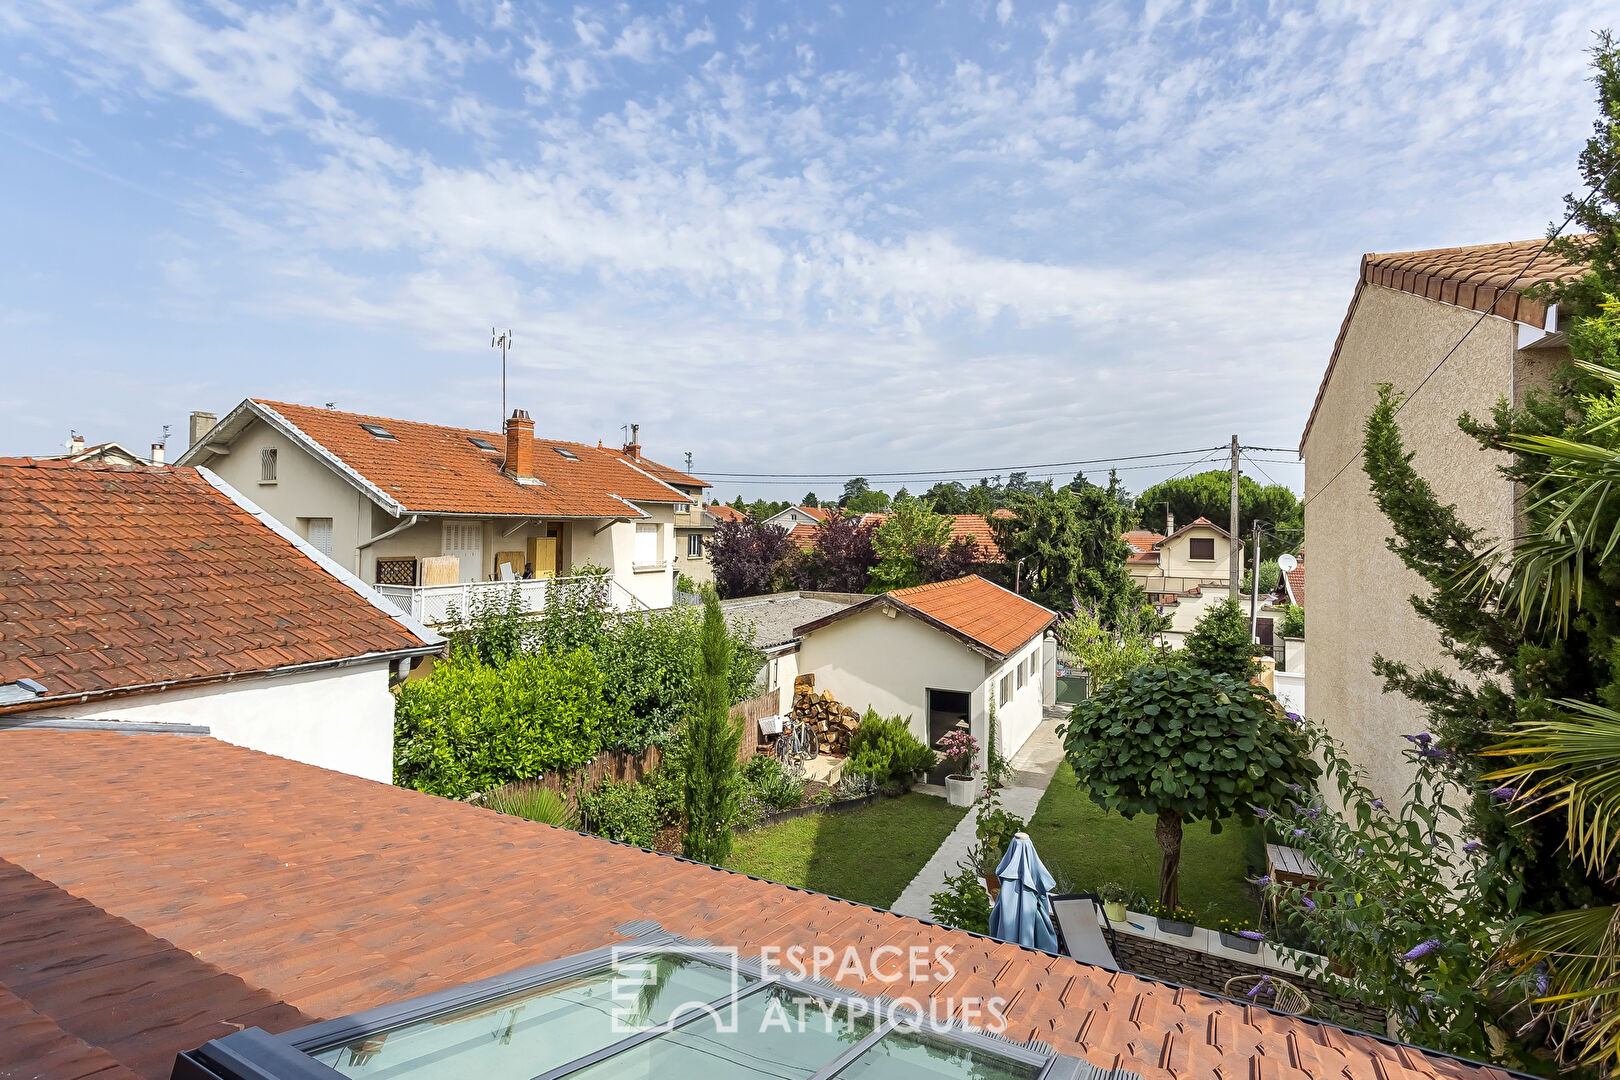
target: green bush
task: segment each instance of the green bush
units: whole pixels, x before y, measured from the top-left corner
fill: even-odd
[[[522,653],[497,667],[480,663],[473,652],[464,650],[436,666],[431,677],[403,684],[396,699],[395,783],[434,794],[458,798],[545,773],[570,770],[588,762],[598,752],[598,730],[608,712],[601,675],[591,655],[583,651],[560,657]]]
[[[483,802],[486,807],[501,813],[521,817],[530,820],[569,829],[576,828],[576,820],[564,797],[552,789],[535,784],[515,784],[494,790]]]
[[[1003,809],[992,800],[980,801],[976,825],[976,836],[983,847],[984,857],[989,861],[992,874],[1017,834],[1026,830],[1028,824],[1021,818]]]
[[[652,788],[645,784],[606,781],[580,798],[580,810],[585,828],[595,835],[644,847],[652,847],[659,827],[658,813]]]
[[[1291,604],[1285,606],[1285,613],[1280,632],[1283,637],[1303,638],[1305,631],[1305,612],[1302,606]]]
[[[937,763],[937,754],[911,734],[908,719],[897,716],[884,718],[869,708],[851,738],[845,772],[868,776],[879,786],[905,788],[909,786],[912,774],[931,770]]]
[[[1259,666],[1254,659],[1262,650],[1254,644],[1248,615],[1235,599],[1229,597],[1207,607],[1185,639],[1183,651],[1190,666],[1215,674],[1247,681],[1258,672]]]
[[[937,923],[983,934],[988,933],[988,922],[992,906],[990,898],[981,881],[970,869],[964,868],[946,879],[947,889],[931,895],[931,916]]]
[[[743,766],[742,777],[745,787],[745,800],[750,793],[763,806],[774,812],[780,812],[798,807],[803,803],[805,786],[803,782],[788,775],[774,755],[755,755]]]

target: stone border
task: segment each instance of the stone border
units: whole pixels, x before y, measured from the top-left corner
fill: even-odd
[[[1221,942],[1219,931],[1194,925],[1191,935],[1184,936],[1159,930],[1157,917],[1127,910],[1126,922],[1109,924],[1116,932],[1178,947],[1188,951],[1206,954],[1303,978],[1315,980],[1318,976],[1291,958],[1268,941],[1259,942],[1259,950],[1254,953],[1228,947]],[[1328,970],[1324,957],[1322,970]]]

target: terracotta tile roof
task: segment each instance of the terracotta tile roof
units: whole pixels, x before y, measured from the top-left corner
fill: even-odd
[[[411,512],[568,517],[633,517],[640,513],[623,500],[665,503],[685,502],[690,498],[652,476],[652,470],[683,478],[674,482],[702,485],[701,481],[644,458],[633,463],[619,450],[538,437],[534,442],[534,472],[541,485],[525,485],[503,473],[505,434],[400,420],[255,399],[255,403],[285,420]],[[394,439],[379,439],[361,428],[361,423],[381,425]],[[495,446],[499,452],[483,451],[469,441],[477,437]]]
[[[998,654],[1008,655],[1042,632],[1057,619],[1056,613],[975,574],[956,579],[892,591],[882,597],[925,615]]]
[[[643,456],[632,459],[621,453],[620,458],[650,474],[658,479],[672,485],[703,488],[711,486],[705,481],[679,470],[652,461]]]
[[[1232,534],[1206,517],[1201,516],[1179,528],[1161,541],[1161,545],[1196,527],[1206,527],[1212,529],[1222,536],[1230,539]]]
[[[801,522],[793,526],[788,533],[788,537],[800,550],[809,551],[814,547],[817,533],[820,527],[820,523],[814,524]]]
[[[796,507],[797,510],[813,518],[818,522],[823,522],[829,519],[832,515],[832,510],[824,507],[812,507],[800,505]]]
[[[209,483],[196,469],[13,460],[0,462],[0,684],[29,677],[48,689],[25,706],[173,681],[184,682],[403,650],[425,650],[429,645]]]
[[[1284,576],[1286,580],[1286,589],[1291,602],[1302,607],[1305,606],[1305,569],[1303,551],[1297,558],[1297,563],[1294,569],[1287,572]]]
[[[947,515],[951,520],[950,540],[971,539],[989,554],[989,561],[1002,561],[1002,552],[992,533],[988,519],[984,515],[970,514]],[[863,515],[861,520],[871,522],[875,525],[881,525],[891,515],[886,512],[872,512]],[[999,518],[1009,518],[1013,516],[1008,510],[995,510],[991,516]]]
[[[705,506],[705,511],[717,521],[723,521],[737,523],[750,520],[749,516],[743,512],[725,504],[717,503]]]
[[[1263,1009],[1021,948],[886,912],[199,738],[32,731],[0,733],[0,856],[23,874],[0,872],[0,906],[24,918],[0,927],[0,1017],[35,1014],[23,1058],[12,1041],[8,1064],[26,1075],[85,1076],[108,1055],[118,1063],[96,1076],[167,1079],[174,1054],[248,1023],[277,1032],[621,941],[614,927],[651,918],[673,933],[757,952],[762,946],[948,948],[956,971],[949,981],[918,985],[842,980],[851,991],[924,999],[946,987],[957,995],[1004,996],[1009,1038],[1039,1038],[1061,1051],[1153,1080],[1216,1076],[1380,1080],[1398,1077],[1501,1080],[1503,1073]]]
[[[1123,534],[1122,538],[1136,553],[1153,552],[1165,538],[1162,534],[1149,530],[1132,530]]]
[[[1368,285],[1381,286],[1544,328],[1548,305],[1523,294],[1536,286],[1581,275],[1588,267],[1541,250],[1546,241],[1540,238],[1531,240],[1397,253],[1370,253],[1363,255],[1355,291],[1343,320],[1300,443],[1300,454],[1331,378],[1363,290]]]

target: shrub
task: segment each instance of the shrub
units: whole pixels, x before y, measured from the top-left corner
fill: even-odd
[[[773,755],[764,755],[754,759],[766,761],[769,766],[756,769],[754,777],[745,775],[745,782],[750,791],[773,811],[780,812],[795,808],[802,804],[804,797],[804,782],[786,774]]]
[[[583,795],[580,800],[581,817],[587,831],[608,839],[621,841],[643,847],[652,847],[659,826],[657,810],[652,790],[648,785],[605,781],[592,791]]]
[[[714,865],[723,865],[730,853],[733,826],[738,817],[742,791],[737,757],[742,735],[741,725],[729,717],[732,647],[717,596],[712,590],[704,591],[700,648],[692,672],[697,703],[685,726],[682,757],[685,774],[683,856]]]
[[[666,754],[659,766],[645,776],[643,783],[650,791],[656,816],[661,826],[682,824],[685,779],[679,747],[672,749],[666,748]]]
[[[982,846],[984,859],[990,865],[992,874],[1018,833],[1026,830],[1027,824],[1023,819],[1003,809],[992,799],[980,801],[975,832]]]
[[[1106,903],[1127,903],[1131,900],[1130,892],[1122,885],[1116,882],[1110,881],[1101,885],[1097,890],[1099,898]]]
[[[396,699],[395,782],[433,794],[459,798],[515,781],[580,767],[597,753],[599,727],[607,713],[601,675],[589,653],[579,651],[561,658],[523,653],[497,667],[481,664],[465,650],[437,665],[429,678],[403,684]]]
[[[572,829],[576,827],[576,819],[565,798],[554,790],[537,784],[514,784],[491,791],[484,801],[486,807],[495,811],[559,827]]]
[[[988,933],[988,923],[992,905],[988,894],[978,876],[970,868],[964,868],[946,879],[947,888],[931,895],[931,917],[941,924],[983,934]]]
[[[1305,612],[1302,606],[1291,604],[1285,606],[1285,614],[1281,626],[1281,636],[1303,638],[1305,631]]]
[[[1260,562],[1260,592],[1262,596],[1274,593],[1281,582],[1281,571],[1276,561],[1268,559]],[[1247,596],[1253,592],[1253,569],[1244,570],[1240,584],[1240,592]]]
[[[963,775],[971,777],[972,773],[979,771],[977,740],[967,731],[959,729],[951,729],[936,745],[936,749],[948,768],[950,775]]]
[[[897,716],[884,718],[869,708],[851,738],[845,771],[869,776],[878,786],[906,788],[913,773],[929,771],[937,764],[937,755],[911,733],[908,719]]]
[[[1193,667],[1235,679],[1248,680],[1260,670],[1254,659],[1261,649],[1254,644],[1248,617],[1233,597],[1227,598],[1207,608],[1197,621],[1193,631],[1187,635],[1184,646],[1187,661]]]
[[[465,613],[452,603],[447,612],[452,629],[448,635],[453,653],[469,654],[485,665],[499,666],[531,649],[535,630],[534,621],[528,617],[519,588],[515,586],[498,590],[480,590]]]

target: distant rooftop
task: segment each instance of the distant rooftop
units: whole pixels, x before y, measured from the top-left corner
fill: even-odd
[[[763,650],[795,639],[794,628],[845,609],[862,598],[858,597],[842,598],[844,594],[791,592],[733,599],[721,602],[728,621],[747,621],[753,624],[753,644]]]

